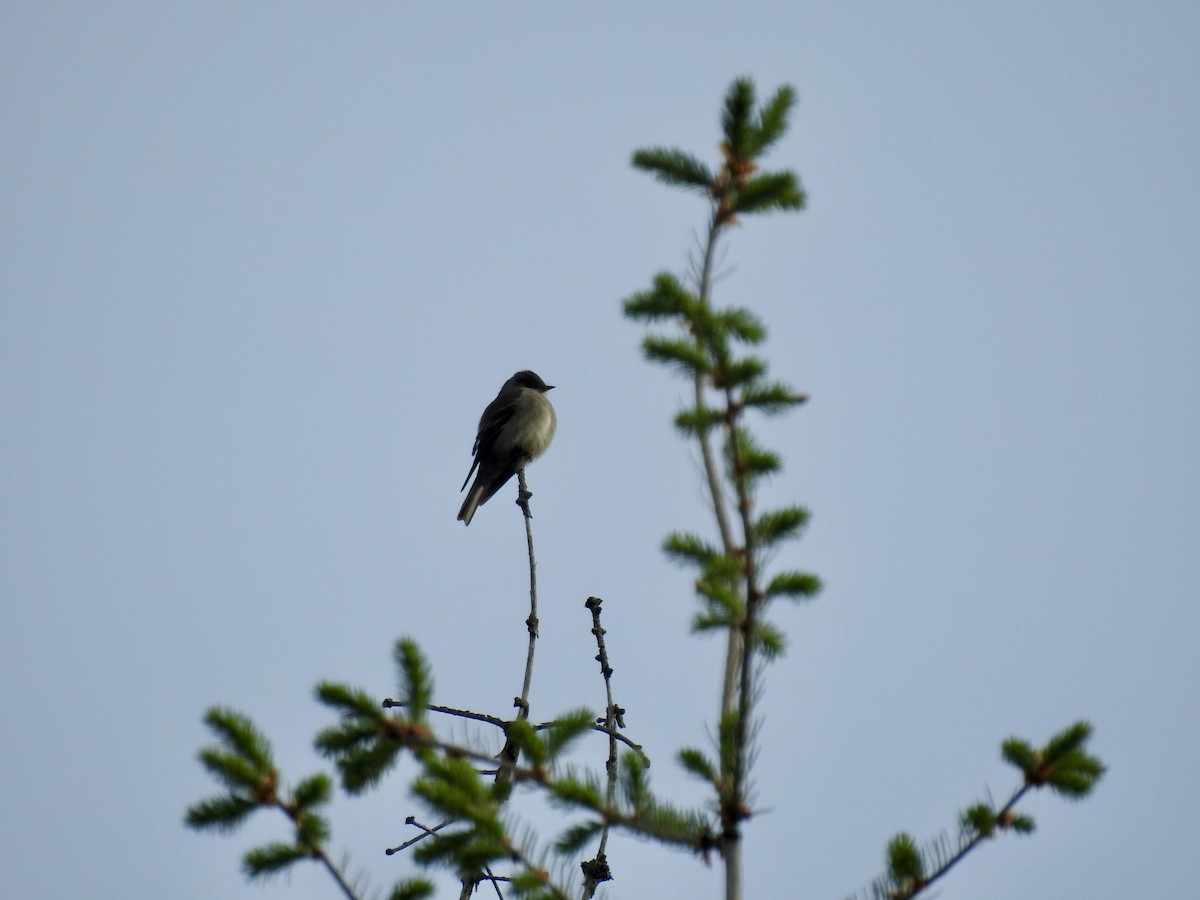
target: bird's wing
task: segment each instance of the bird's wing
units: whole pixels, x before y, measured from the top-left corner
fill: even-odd
[[[472,451],[474,458],[473,462],[460,491],[465,488],[479,464],[480,459],[489,455],[500,433],[516,411],[518,397],[506,397],[499,395],[487,407],[481,417],[477,434]]]

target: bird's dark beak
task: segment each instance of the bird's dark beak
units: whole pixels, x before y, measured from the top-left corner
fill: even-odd
[[[554,389],[555,385],[548,385],[545,387],[545,391],[548,391]]]

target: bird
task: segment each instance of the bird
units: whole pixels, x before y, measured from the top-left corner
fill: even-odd
[[[478,472],[456,518],[469,526],[478,507],[485,503],[525,465],[546,451],[554,435],[557,421],[554,409],[545,394],[554,387],[530,370],[521,370],[508,379],[481,416],[472,452],[474,460],[460,491],[465,488],[473,473]]]

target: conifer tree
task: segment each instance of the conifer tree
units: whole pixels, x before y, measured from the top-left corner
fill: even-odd
[[[707,206],[705,237],[688,278],[664,272],[623,304],[627,318],[656,328],[642,339],[645,358],[675,370],[691,384],[691,401],[674,419],[678,432],[701,451],[711,525],[669,534],[662,545],[667,556],[693,570],[696,608],[691,625],[694,633],[725,632],[726,649],[718,708],[715,756],[693,747],[676,750],[678,764],[709,787],[711,803],[687,809],[652,791],[646,750],[626,732],[623,707],[614,700],[613,671],[598,597],[586,599],[607,701],[602,716],[581,708],[539,722],[531,714],[528,699],[537,639],[537,584],[528,488],[520,471],[517,501],[524,513],[530,569],[529,641],[524,683],[510,718],[435,704],[431,670],[413,638],[396,642],[399,699],[387,699],[332,681],[317,686],[316,698],[338,717],[316,737],[316,749],[334,764],[343,790],[352,796],[379,787],[402,759],[418,767],[409,789],[438,820],[427,826],[412,814],[404,822],[416,835],[387,853],[408,852],[419,867],[449,869],[459,881],[463,898],[486,882],[501,896],[544,898],[592,897],[620,863],[610,863],[609,836],[631,833],[723,866],[725,900],[744,898],[742,847],[754,810],[750,794],[757,702],[766,688],[765,665],[784,653],[784,632],[772,617],[779,600],[806,602],[821,590],[817,575],[771,564],[785,543],[800,538],[810,516],[802,505],[760,509],[759,490],[766,478],[782,472],[782,459],[751,431],[756,417],[781,415],[804,403],[806,396],[769,374],[766,360],[754,351],[766,341],[766,326],[749,308],[718,306],[713,297],[715,252],[730,228],[755,215],[803,210],[806,197],[794,172],[763,170],[763,159],[785,133],[796,95],[785,85],[760,105],[752,81],[742,77],[731,84],[722,107],[720,157],[713,166],[678,148],[652,147],[633,154],[633,165],[668,185],[699,195]],[[201,751],[200,760],[223,787],[222,793],[191,806],[185,821],[198,830],[232,831],[259,808],[283,813],[292,837],[247,851],[242,866],[250,879],[267,877],[308,859],[322,864],[345,897],[364,897],[365,888],[331,860],[330,827],[321,809],[331,797],[332,781],[325,773],[309,776],[288,789],[273,760],[269,743],[246,715],[214,706],[205,719],[219,743]],[[1035,822],[1016,807],[1029,792],[1044,787],[1070,800],[1088,796],[1105,769],[1087,750],[1092,727],[1081,721],[1059,732],[1040,748],[1015,737],[1002,742],[1002,757],[1020,773],[1019,783],[1004,805],[976,801],[959,812],[957,836],[943,835],[922,846],[906,832],[894,836],[885,849],[885,870],[864,893],[876,900],[920,897],[987,839],[1007,831],[1028,835]],[[516,819],[514,796],[538,793],[572,817],[552,843]],[[497,731],[501,753],[447,739],[440,722],[466,719]],[[566,765],[566,754],[595,736],[605,748],[603,774]],[[421,877],[395,883],[391,900],[432,896],[434,882]],[[552,868],[551,855],[578,863],[578,874]],[[636,884],[621,895],[639,896]]]

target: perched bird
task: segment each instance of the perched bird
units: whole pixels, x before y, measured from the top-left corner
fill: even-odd
[[[524,369],[509,378],[482,414],[473,449],[474,460],[463,485],[464,489],[477,467],[478,472],[458,514],[458,519],[469,525],[478,507],[485,503],[515,474],[529,462],[542,454],[550,444],[556,428],[556,414],[546,395],[553,385],[548,385],[534,372]]]

